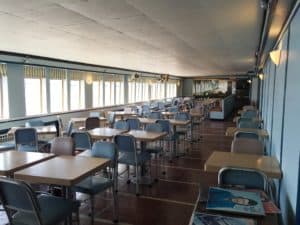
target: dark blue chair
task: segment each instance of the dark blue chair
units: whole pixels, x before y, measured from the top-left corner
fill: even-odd
[[[119,120],[114,123],[114,128],[116,129],[125,130],[129,130],[129,126],[127,122],[124,120]]]
[[[76,151],[82,151],[93,148],[92,147],[92,143],[91,138],[88,132],[81,131],[83,132],[77,131],[72,133],[71,136],[75,144],[75,147]]]
[[[108,112],[107,117],[107,123],[108,127],[113,128],[115,121],[115,113],[113,112]]]
[[[37,133],[35,128],[17,128],[14,134],[15,138],[15,149],[19,151],[34,152],[38,152],[41,146],[38,145],[38,140]]]
[[[176,132],[179,137],[182,136],[183,138],[183,149],[185,153],[186,151],[185,142],[187,141],[189,133],[190,135],[191,133],[191,125],[187,125],[189,126],[177,126],[176,131]],[[187,112],[179,112],[175,114],[174,119],[177,120],[191,120],[191,117],[189,113]]]
[[[114,217],[113,221],[116,222],[118,221],[118,208],[117,185],[118,163],[118,152],[116,147],[114,143],[110,142],[95,142],[92,148],[91,153],[91,157],[97,157],[106,158],[111,160],[109,167],[110,171],[112,171],[107,178],[101,175],[97,175],[91,176],[78,183],[73,189],[77,192],[84,193],[90,195],[91,215],[91,224],[94,224],[94,213],[95,209],[94,205],[95,201],[95,195],[96,195],[110,188],[112,192],[113,198],[113,211]]]
[[[137,130],[141,129],[141,125],[139,119],[135,118],[128,118],[126,121],[129,127],[129,130]]]
[[[162,116],[161,112],[155,111],[157,112],[151,112],[148,117],[148,118],[155,119],[162,119]]]
[[[172,157],[176,155],[176,143],[178,139],[178,134],[174,134],[171,128],[171,125],[169,120],[157,120],[156,123],[160,124],[164,133],[165,132],[168,134],[163,139],[167,144],[167,146],[166,151],[170,151],[171,153],[170,160],[171,162]]]
[[[241,121],[238,123],[238,127],[241,128],[251,128],[258,129],[260,126],[259,122],[255,121]]]
[[[241,113],[241,118],[253,118],[257,117],[257,111],[255,110],[248,110]]]
[[[163,162],[158,162],[159,157],[161,154],[163,159],[165,158],[163,154],[163,147],[161,141],[162,140],[160,140],[149,143],[147,143],[146,150],[148,152],[155,155],[156,163],[156,177],[155,179],[157,182],[158,178],[158,173],[159,163],[161,167],[163,164]],[[147,124],[145,128],[146,131],[153,132],[163,132],[163,128],[161,124],[157,123],[153,123],[155,124]],[[165,173],[164,170],[163,173]]]
[[[253,132],[246,132],[242,131],[238,131],[234,133],[234,139],[239,138],[246,138],[255,139],[259,140],[260,139],[258,134]]]
[[[41,120],[38,119],[34,120],[30,120],[25,123],[25,127],[31,127],[44,126],[44,122]]]
[[[138,168],[143,165],[148,161],[151,159],[151,155],[147,152],[146,151],[138,152],[136,145],[135,138],[131,135],[116,135],[114,139],[114,141],[118,149],[119,153],[119,163],[127,165],[128,174],[128,178],[127,183],[130,183],[129,174],[130,174],[129,167],[129,166],[133,166],[135,167],[136,179],[136,195],[139,195],[139,184],[140,180],[139,175],[139,170]]]
[[[10,224],[35,225],[51,225],[56,224],[62,221],[71,216],[74,208],[74,202],[60,197],[56,197],[51,195],[45,194],[37,195],[27,183],[6,178],[0,178],[0,195],[1,201],[6,212],[9,220]]]

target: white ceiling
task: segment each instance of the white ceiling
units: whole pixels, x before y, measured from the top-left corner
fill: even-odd
[[[259,0],[0,0],[0,25],[1,29],[0,42],[0,51],[6,51],[87,63],[108,66],[159,73],[164,73],[181,76],[228,75],[244,73],[254,68],[255,60],[255,52],[258,46],[262,23],[263,15]]]

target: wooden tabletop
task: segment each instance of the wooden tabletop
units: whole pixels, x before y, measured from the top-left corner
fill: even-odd
[[[154,141],[159,139],[163,137],[168,134],[165,132],[151,132],[143,130],[132,130],[127,133],[135,137],[135,139],[139,140],[140,141]]]
[[[190,116],[193,117],[203,117],[203,114],[200,112],[189,112]]]
[[[51,125],[47,126],[38,126],[32,127],[30,128],[35,128],[38,134],[56,134],[57,131],[55,126],[54,125]],[[17,129],[20,128],[25,128],[23,127],[13,127],[7,132],[10,134],[14,134]]]
[[[106,139],[106,138],[110,139],[114,137],[116,135],[121,134],[127,131],[125,130],[123,130],[111,128],[106,127],[102,127],[100,128],[96,128],[88,131],[92,138],[95,139]]]
[[[169,120],[171,125],[176,126],[185,126],[191,123],[191,120],[181,120],[171,119]]]
[[[72,156],[58,156],[51,159],[40,163],[19,171],[14,174],[15,178],[29,182],[38,183],[60,185],[64,186],[69,187],[74,185],[86,177],[103,168],[108,164],[110,160],[102,158],[94,157]]]
[[[121,111],[114,111],[115,116],[130,116],[137,115],[137,113],[133,111],[129,112]]]
[[[15,171],[17,171],[25,168],[32,165],[54,157],[56,156],[53,154],[34,152],[23,152],[12,150],[11,151],[7,151],[3,152],[0,153],[0,175],[3,176],[7,176],[11,177]]]
[[[267,130],[263,129],[247,128],[228,127],[225,134],[227,135],[225,136],[234,136],[234,135],[236,131],[249,132],[257,133],[260,137],[267,138],[268,138],[269,134],[268,134]]]
[[[279,163],[275,157],[269,156],[265,156],[250,154],[239,153],[225,152],[214,151],[211,155],[206,162],[204,166],[205,171],[216,172],[223,167],[229,166],[234,167],[246,168],[255,169],[259,170],[265,173],[268,177],[281,179],[282,173],[280,168]]]
[[[156,123],[157,119],[145,118],[138,118],[141,124],[151,124]]]

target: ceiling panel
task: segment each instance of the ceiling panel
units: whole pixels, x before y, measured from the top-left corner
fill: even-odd
[[[204,0],[128,0],[124,1],[116,0],[27,0],[25,5],[23,0],[0,0],[0,24],[2,31],[0,38],[0,50],[5,51],[29,54],[86,63],[159,73],[166,73],[179,76],[197,76],[239,74],[253,69],[255,65],[255,53],[258,45],[262,23],[263,13],[258,0],[212,0],[208,1]]]

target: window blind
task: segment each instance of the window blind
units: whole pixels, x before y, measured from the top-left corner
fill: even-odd
[[[25,65],[24,68],[24,72],[25,78],[40,79],[45,78],[45,68],[43,67],[37,66]]]
[[[0,63],[0,76],[6,76],[7,74],[7,65],[4,63]]]

